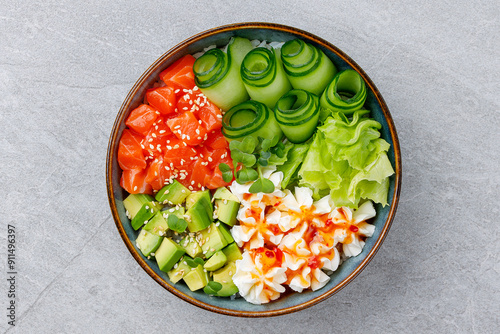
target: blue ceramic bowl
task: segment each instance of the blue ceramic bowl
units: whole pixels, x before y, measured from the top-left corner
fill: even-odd
[[[274,316],[297,311],[311,306],[333,295],[355,278],[374,256],[387,234],[395,214],[399,196],[401,180],[401,165],[399,144],[395,127],[387,106],[373,82],[357,64],[343,52],[328,42],[307,32],[292,27],[267,23],[240,23],[215,28],[196,35],[175,46],[163,55],[140,77],[127,96],[118,114],[111,133],[107,154],[106,169],[108,196],[111,209],[117,228],[127,247],[140,266],[155,280],[171,293],[194,305],[212,311],[233,316],[252,317]],[[356,70],[365,80],[368,90],[368,96],[365,104],[375,119],[382,124],[381,135],[391,146],[389,158],[395,168],[395,174],[390,178],[389,205],[384,208],[376,206],[377,214],[373,222],[376,226],[375,234],[367,240],[362,253],[344,262],[332,276],[327,285],[318,291],[308,291],[301,293],[290,293],[273,302],[263,305],[252,305],[241,298],[234,300],[209,296],[201,291],[191,292],[183,283],[172,285],[166,274],[159,270],[155,261],[146,259],[134,245],[138,232],[133,230],[126,215],[122,200],[127,194],[119,185],[121,171],[117,161],[118,142],[125,127],[125,121],[130,112],[142,102],[146,89],[150,88],[158,79],[159,73],[185,54],[193,54],[210,45],[225,46],[234,35],[254,39],[270,41],[285,42],[291,39],[299,38],[320,48],[335,64],[339,71],[350,68]]]

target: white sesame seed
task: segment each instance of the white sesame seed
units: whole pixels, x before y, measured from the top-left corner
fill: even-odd
[[[160,129],[159,134],[163,134],[167,131],[164,130],[161,130]]]
[[[177,89],[173,92],[177,94],[180,90],[181,89]]]

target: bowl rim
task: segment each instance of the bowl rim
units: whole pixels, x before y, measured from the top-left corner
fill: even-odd
[[[161,56],[141,75],[127,95],[116,117],[108,144],[106,160],[106,180],[108,200],[116,226],[127,248],[138,263],[154,280],[168,291],[187,302],[203,309],[221,314],[240,317],[269,317],[292,313],[312,306],[330,297],[339,291],[352,281],[366,266],[372,259],[385,239],[394,219],[399,200],[402,175],[400,146],[394,122],[385,101],[373,82],[359,65],[342,51],[329,42],[313,34],[297,28],[281,24],[264,22],[244,22],[224,25],[212,28],[191,36],[170,49]],[[247,29],[267,29],[287,33],[311,40],[319,45],[332,51],[361,75],[373,93],[375,98],[379,104],[389,128],[389,132],[392,139],[395,159],[395,181],[392,200],[389,212],[379,237],[363,261],[350,274],[334,287],[318,296],[300,304],[275,310],[253,311],[233,310],[209,304],[196,299],[172,287],[147,264],[129,239],[122,225],[118,212],[114,196],[113,177],[113,171],[114,153],[117,148],[118,140],[118,134],[121,122],[124,121],[125,114],[138,90],[146,80],[163,62],[167,58],[192,43],[220,33]]]

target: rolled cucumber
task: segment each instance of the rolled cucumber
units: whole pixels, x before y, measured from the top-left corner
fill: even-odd
[[[318,96],[307,91],[299,89],[295,89],[290,91],[278,100],[275,110],[276,119],[283,132],[290,142],[295,143],[301,143],[307,141],[313,134],[317,126],[319,118],[319,100]]]
[[[222,121],[222,133],[229,141],[234,140],[241,140],[246,136],[252,136],[257,139],[259,137],[267,139],[279,139],[282,137],[283,133],[274,115],[273,111],[268,108],[265,104],[252,100],[248,100],[232,108],[224,114]]]
[[[336,68],[330,59],[318,48],[299,39],[295,39],[285,43],[281,49],[281,57],[286,75],[294,89],[304,89],[319,96],[323,92],[325,88],[337,72]]]
[[[250,51],[243,60],[241,67],[241,77],[250,97],[254,100],[263,103],[270,108],[273,108],[280,97],[287,92],[292,89],[292,87],[284,71],[278,51],[274,49],[270,49],[263,47],[259,47]]]
[[[249,98],[248,94],[240,76],[240,67],[244,57],[252,48],[251,42],[246,38],[235,37],[229,42],[227,54],[216,48],[208,51],[195,61],[193,68],[195,76],[195,83],[206,96],[212,102],[220,108],[225,111]]]
[[[349,115],[362,108],[365,102],[367,95],[366,85],[362,77],[355,70],[350,69],[337,73],[334,77],[332,81],[325,89],[320,99],[320,104],[323,110],[320,118],[322,121],[334,111],[338,111],[343,113]]]

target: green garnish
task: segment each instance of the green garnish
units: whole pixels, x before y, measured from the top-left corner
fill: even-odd
[[[188,225],[187,226],[187,222],[183,219],[178,218],[176,215],[170,214],[167,219],[168,227],[172,230],[179,233],[183,233],[186,229]]]
[[[194,259],[187,257],[185,257],[184,260],[186,263],[188,265],[193,268],[195,268],[202,264],[202,267],[205,263],[205,262],[202,258],[198,257],[194,258]]]
[[[236,173],[236,179],[238,183],[243,184],[251,181],[255,181],[259,176],[257,172],[253,169],[249,168],[244,168],[242,169]]]
[[[222,177],[224,181],[228,183],[232,181],[233,177],[233,172],[229,165],[228,165],[224,163],[220,163],[218,167],[219,169],[222,173]]]
[[[222,284],[218,282],[214,281],[210,281],[204,288],[203,290],[206,294],[213,295],[218,294],[216,293],[222,289]]]

